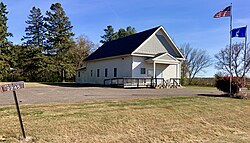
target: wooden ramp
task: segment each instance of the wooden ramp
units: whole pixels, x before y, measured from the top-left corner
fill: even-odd
[[[164,80],[164,78],[113,78],[109,79],[105,79],[104,81],[104,85],[107,86],[115,87],[132,88],[176,88],[180,87],[179,81],[177,81],[181,79],[173,78],[172,78],[168,80]]]

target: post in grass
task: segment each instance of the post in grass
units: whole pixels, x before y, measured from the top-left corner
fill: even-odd
[[[0,87],[2,92],[12,91],[13,93],[14,100],[16,107],[18,115],[19,120],[22,133],[24,139],[26,139],[25,131],[24,128],[22,120],[19,106],[17,97],[16,90],[23,88],[24,88],[24,82],[22,81],[18,81],[20,82],[14,82],[10,84],[1,85]]]

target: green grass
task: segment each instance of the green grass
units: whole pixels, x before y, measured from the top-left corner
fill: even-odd
[[[36,82],[24,82],[26,87],[39,87],[50,86],[48,84]],[[13,82],[0,82],[0,86],[1,85],[12,83]]]
[[[185,86],[183,87],[194,89],[199,89],[212,90],[216,90],[217,88],[216,87],[206,86]]]
[[[123,142],[231,142],[246,143],[250,142],[250,100],[242,100],[229,98],[213,97],[205,97],[194,96],[190,97],[171,97],[156,99],[137,99],[121,101],[106,101],[78,103],[56,104],[28,105],[21,105],[21,111],[26,132],[28,136],[32,137],[34,142]],[[19,124],[14,105],[12,106],[0,106],[0,143],[2,136],[7,142],[18,142],[20,138],[20,133]]]
[[[76,87],[83,86],[82,84],[78,84],[73,82],[25,82],[25,86],[28,87],[38,87],[53,86],[57,86],[72,87]],[[11,83],[12,82],[0,82],[0,85]]]

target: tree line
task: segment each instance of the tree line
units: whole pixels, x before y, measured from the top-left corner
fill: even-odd
[[[83,65],[82,60],[92,51],[90,50],[96,46],[85,36],[80,36],[76,40],[73,38],[74,34],[72,31],[73,26],[72,26],[70,21],[60,3],[51,4],[49,11],[46,11],[46,16],[43,16],[40,9],[35,7],[32,8],[26,22],[27,26],[25,29],[25,34],[22,39],[23,43],[20,45],[15,45],[7,39],[13,35],[8,31],[7,22],[7,13],[8,15],[7,7],[2,1],[0,4],[0,29],[1,33],[0,42],[0,81],[22,80],[29,81],[59,81],[72,80],[75,74],[75,70]],[[77,55],[82,54],[81,57]]]
[[[62,6],[60,3],[51,4],[50,8],[46,12],[44,17],[40,9],[34,6],[30,11],[28,18],[25,22],[28,25],[25,29],[25,35],[21,38],[22,44],[18,45],[13,44],[8,38],[14,36],[8,31],[7,20],[8,22],[7,13],[8,15],[7,6],[2,2],[0,2],[0,81],[5,81],[20,80],[29,81],[52,82],[73,81],[76,70],[84,66],[84,59],[98,47],[98,45],[93,43],[88,37],[84,35],[74,38],[74,34],[72,31],[73,27]],[[135,28],[128,26],[126,29],[120,28],[118,32],[114,31],[113,27],[110,24],[104,31],[105,33],[102,37],[101,43],[103,43],[136,33]]]
[[[104,29],[105,34],[102,37],[101,35],[102,40],[99,41],[102,43],[103,43],[118,39],[118,38],[122,38],[136,33],[136,29],[134,27],[128,26],[125,30],[124,28],[120,28],[116,33],[114,29],[112,26],[113,25],[108,25],[106,29]]]
[[[60,3],[51,4],[50,8],[46,12],[44,17],[40,9],[34,6],[30,11],[28,18],[25,22],[27,26],[25,29],[25,34],[21,40],[22,44],[17,46],[7,39],[14,35],[8,31],[7,20],[8,22],[7,13],[8,15],[7,6],[2,2],[0,2],[0,81],[22,80],[27,81],[53,82],[70,81],[74,81],[75,72],[84,65],[84,59],[96,49],[97,49],[98,45],[93,43],[88,37],[84,35],[74,38],[73,27],[62,6]],[[182,64],[182,79],[187,79],[186,83],[191,84],[193,78],[199,73],[214,63],[207,51],[193,48],[188,44],[180,45],[180,48],[186,60]],[[250,69],[250,48],[249,43],[245,48],[243,43],[235,43],[232,47],[232,71],[235,76],[240,77],[246,76]],[[100,43],[104,43],[131,35],[136,33],[136,28],[129,26],[125,28],[121,28],[117,31],[109,24],[104,30],[104,35],[101,36]],[[216,61],[215,63],[220,75],[229,75],[229,48],[227,47],[220,50],[215,56]]]
[[[207,72],[203,69],[205,69],[209,67],[214,64],[216,69],[218,70],[216,74],[215,73],[215,77],[224,77],[224,76],[228,77],[231,75],[237,78],[238,78],[242,79],[246,77],[250,70],[250,48],[249,43],[247,44],[240,42],[241,43],[236,43],[232,44],[231,65],[231,71],[230,68],[230,48],[231,47],[227,46],[218,51],[219,52],[213,56],[215,56],[215,60],[212,59],[212,58],[206,50],[192,48],[190,44],[184,44],[180,46],[180,49],[183,54],[185,58],[185,61],[183,61],[182,66],[181,72],[182,78],[182,83],[185,84],[191,85],[193,80],[197,75],[197,74],[201,72]]]

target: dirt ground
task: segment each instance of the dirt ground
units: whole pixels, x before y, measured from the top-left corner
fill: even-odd
[[[79,102],[89,101],[102,100],[121,100],[125,99],[146,98],[153,98],[169,96],[195,96],[199,95],[208,96],[218,96],[223,93],[217,90],[195,89],[188,88],[168,89],[124,89],[118,88],[96,87],[70,87],[50,86],[47,87],[27,87],[23,89],[18,90],[17,93],[20,104],[32,104],[55,103]],[[0,105],[9,105],[14,103],[12,92],[5,92],[0,94]]]

